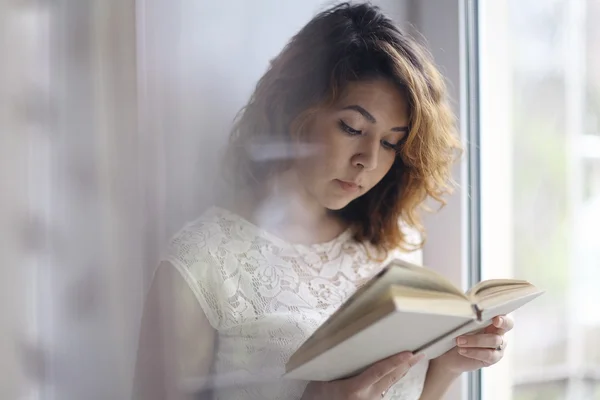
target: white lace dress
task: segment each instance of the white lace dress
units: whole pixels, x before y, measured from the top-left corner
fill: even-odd
[[[308,382],[282,379],[286,362],[294,351],[362,284],[380,269],[380,264],[367,258],[366,247],[353,240],[349,230],[328,243],[313,245],[297,245],[288,243],[261,229],[235,214],[220,208],[211,208],[195,221],[188,224],[172,238],[165,259],[173,264],[187,281],[211,325],[218,333],[213,372],[215,376],[213,398],[231,400],[300,399]],[[428,362],[422,362],[415,367],[386,394],[385,399],[417,400],[421,394]]]

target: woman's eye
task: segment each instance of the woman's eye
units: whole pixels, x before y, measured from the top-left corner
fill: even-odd
[[[387,141],[381,141],[383,147],[389,150],[398,151],[399,147],[399,144],[394,144]]]
[[[357,130],[351,127],[344,122],[345,121],[340,120],[339,123],[340,128],[345,132],[351,135],[361,135],[362,133],[362,131],[361,130]]]

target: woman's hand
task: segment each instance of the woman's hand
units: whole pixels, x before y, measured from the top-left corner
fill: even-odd
[[[406,374],[413,366],[423,359],[423,354],[414,355],[409,352],[403,352],[380,361],[376,363],[360,374],[351,378],[338,380],[330,382],[310,382],[307,387],[302,397],[302,400],[336,400],[340,399],[349,400],[370,400],[381,399],[387,390]]]
[[[502,359],[506,345],[506,340],[504,335],[513,328],[514,322],[512,318],[506,315],[502,315],[494,318],[491,325],[485,328],[482,333],[470,335],[461,336],[457,338],[457,346],[443,355],[430,362],[441,369],[451,373],[458,374],[475,370],[493,365]]]

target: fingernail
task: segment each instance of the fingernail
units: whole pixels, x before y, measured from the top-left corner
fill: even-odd
[[[459,337],[458,339],[457,337],[457,344],[459,345],[463,345],[467,344],[467,339],[463,337]]]
[[[400,353],[397,358],[398,362],[405,362],[409,360],[413,357],[413,354],[411,353]]]
[[[414,355],[409,361],[408,363],[410,367],[412,367],[419,363],[423,358],[424,356],[423,352],[418,354]]]
[[[463,355],[467,353],[467,349],[462,348],[458,350],[459,354]]]
[[[496,325],[497,327],[501,327],[503,325],[504,321],[505,320],[501,317],[498,317],[498,320]]]

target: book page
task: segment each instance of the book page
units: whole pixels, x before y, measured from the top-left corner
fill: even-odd
[[[451,293],[463,299],[467,299],[464,293],[450,282],[447,278],[427,268],[414,265],[399,259],[394,259],[387,265],[389,279],[401,285],[415,288],[441,292]]]
[[[525,290],[528,288],[536,288],[528,282],[523,280],[501,279],[494,279],[480,282],[472,287],[466,294],[472,303],[477,303],[485,299],[489,299],[502,294],[504,295],[508,293],[516,293]]]
[[[471,288],[467,291],[467,295],[474,296],[481,292],[500,287],[506,287],[518,285],[519,286],[528,286],[532,285],[528,282],[523,280],[509,279],[491,279],[489,280],[485,280],[478,283]]]
[[[544,293],[543,291],[532,285],[510,285],[512,286],[498,287],[491,287],[485,290],[480,291],[476,296],[476,304],[480,311],[486,312],[507,306],[514,303],[519,304],[521,299],[533,297],[534,298]],[[507,311],[512,312],[513,310]]]
[[[395,302],[396,310],[403,311],[437,315],[456,316],[471,318],[475,317],[474,311],[471,303],[466,301],[462,298],[450,293],[440,292],[413,288],[400,285],[392,285],[389,290],[389,298]]]

